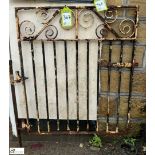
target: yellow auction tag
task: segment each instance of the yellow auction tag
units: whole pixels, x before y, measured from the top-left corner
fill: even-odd
[[[68,28],[72,27],[72,10],[66,6],[61,10],[61,21],[62,27],[67,29]]]
[[[94,4],[96,8],[96,9],[98,12],[103,11],[108,9],[106,2],[106,0],[94,0]]]

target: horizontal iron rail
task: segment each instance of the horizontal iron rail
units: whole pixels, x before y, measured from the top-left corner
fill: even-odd
[[[65,4],[64,6],[50,6],[36,7],[15,7],[15,9],[16,11],[24,9],[24,10],[35,9],[45,8],[46,9],[55,9],[64,8]],[[116,6],[111,5],[107,7],[110,9],[114,9],[118,8],[119,9],[123,8],[130,9],[135,9],[139,7],[138,5],[126,5],[118,6],[120,5]],[[72,6],[68,5],[69,8],[74,9],[84,9],[91,8],[95,8],[95,6],[94,5],[88,6]]]
[[[79,39],[81,38],[75,39],[45,39],[44,41],[116,41],[125,40],[129,41],[132,40],[136,40],[136,37],[132,38],[100,38],[86,39]],[[35,40],[33,39],[29,39],[25,38],[23,39],[17,39],[20,41],[26,41]],[[34,41],[42,41],[44,40],[42,39],[37,39]]]
[[[115,135],[122,135],[123,133],[119,133],[118,131],[118,133],[114,132],[110,132],[110,130],[107,134],[105,131],[77,131],[79,132],[75,131],[53,131],[51,132],[40,132],[42,133],[35,132],[31,132],[27,134],[30,135],[94,135],[92,134],[105,135],[105,134],[108,135],[112,134]],[[124,133],[126,133],[127,133],[128,130],[127,129]]]

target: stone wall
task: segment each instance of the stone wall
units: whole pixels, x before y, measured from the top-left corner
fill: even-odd
[[[141,123],[145,123],[145,100],[146,102],[145,93],[146,89],[145,78],[146,75],[145,72],[146,63],[145,65],[146,35],[146,1],[144,0],[107,0],[108,5],[139,5],[139,16],[138,35],[136,43],[135,54],[135,58],[138,63],[138,67],[135,68],[133,76],[133,82],[131,102],[131,122],[129,128],[130,133],[134,134],[138,132],[135,131],[139,131]],[[106,126],[107,104],[107,83],[108,73],[107,69],[103,68],[101,68],[100,73],[100,83],[101,81],[100,95],[98,108],[99,126],[99,130],[104,131],[106,131]],[[120,114],[119,129],[123,131],[124,130],[125,132],[126,128],[127,115],[128,105],[129,81],[130,75],[130,71],[126,69],[122,70],[121,92],[120,103]],[[112,68],[111,75],[111,79],[110,88],[111,92],[110,101],[110,125],[109,130],[115,130],[116,124],[116,111],[118,84],[118,78],[119,72],[113,69]],[[123,50],[123,62],[130,62],[131,60],[132,45],[131,42],[124,42],[123,45],[124,45]],[[120,43],[116,42],[113,42],[112,62],[119,62]],[[101,57],[106,60],[108,60],[108,56],[109,48],[108,42],[104,42],[104,44]],[[130,16],[130,12],[126,12],[124,16]]]

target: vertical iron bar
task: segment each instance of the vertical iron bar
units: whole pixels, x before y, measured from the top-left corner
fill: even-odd
[[[99,63],[100,57],[100,41],[98,41],[98,61],[97,74],[97,104],[99,104],[99,71],[100,67]]]
[[[137,38],[137,32],[139,19],[139,7],[138,4],[135,12],[136,12],[135,15],[136,13],[135,18],[136,16],[135,21],[135,38]]]
[[[58,100],[58,88],[57,75],[57,66],[56,53],[56,45],[55,41],[53,41],[53,45],[54,55],[54,60],[55,74],[55,79],[56,93],[56,101],[57,115],[57,129],[59,132],[60,127],[59,129],[59,113]]]
[[[132,52],[131,63],[132,65],[130,69],[130,74],[129,89],[128,103],[128,107],[127,122],[127,128],[129,125],[130,121],[130,117],[131,103],[131,99],[132,87],[133,79],[134,65],[135,50],[135,40],[132,41],[133,47]],[[137,36],[137,30],[139,18],[139,8],[137,5],[136,15],[135,24],[136,22],[135,31],[135,39]]]
[[[89,130],[89,40],[87,40],[87,130]]]
[[[20,30],[19,21],[18,12],[15,8],[15,13],[16,25],[17,39],[20,39]]]
[[[21,132],[19,128],[18,119],[18,112],[16,98],[15,87],[12,83],[11,85],[11,94],[9,95],[12,95],[13,109],[14,109],[15,121],[17,130],[17,134],[19,145],[19,147],[22,147],[22,143]],[[13,70],[11,56],[11,51],[10,53],[9,68],[9,72],[10,76],[13,76]],[[10,52],[10,49],[9,50]]]
[[[101,47],[101,43],[102,42],[98,41],[98,58],[97,71],[97,105],[99,105],[99,96],[100,82],[100,66],[99,61],[101,56],[101,52],[100,47]],[[98,119],[97,122],[96,131],[98,131]]]
[[[40,135],[40,126],[39,115],[38,100],[37,89],[36,74],[35,64],[34,55],[33,41],[30,41],[31,47],[32,62],[33,76],[34,82],[35,96],[36,104],[37,118],[37,124],[38,132]]]
[[[48,100],[48,94],[47,85],[47,81],[46,68],[45,55],[45,50],[44,43],[42,40],[42,48],[43,62],[44,76],[45,88],[46,100],[46,104],[47,118],[47,124],[48,132],[50,132],[49,118],[49,113]]]
[[[109,111],[110,97],[110,88],[111,76],[110,78],[111,73],[111,69],[110,65],[108,67],[108,89],[107,96],[108,94],[107,107],[107,119],[106,132],[109,132]],[[109,44],[109,64],[110,64],[111,64],[111,60],[112,50],[112,41],[110,41]]]
[[[129,89],[128,103],[128,107],[127,122],[127,128],[129,125],[130,121],[130,117],[131,103],[132,88],[133,78],[134,68],[134,64],[135,50],[135,41],[134,39],[133,44],[132,54],[131,61],[132,67],[130,69],[130,74]]]
[[[26,89],[25,80],[22,81],[22,82],[24,89],[24,93],[26,108],[26,116],[27,114],[26,118],[27,116],[26,121],[28,127],[27,130],[29,133],[29,126],[30,128],[29,121],[29,113],[27,99]],[[24,70],[23,57],[22,52],[21,41],[18,41],[18,46],[19,52],[20,62],[21,72],[21,76],[24,78],[25,77]]]
[[[78,40],[76,42],[76,84],[77,92],[76,90],[77,94],[77,131],[79,131],[79,85],[78,81],[79,83],[78,74]],[[78,39],[78,10],[76,8],[76,32],[75,30],[76,35],[76,39]]]
[[[69,131],[70,130],[69,123],[69,102],[68,97],[69,99],[68,94],[68,69],[67,62],[68,64],[67,55],[67,43],[68,42],[64,41],[65,51],[65,64],[66,78],[66,96],[67,110],[67,130]]]
[[[79,131],[79,85],[78,81],[79,83],[78,76],[78,41],[76,41],[76,85],[77,91],[76,89],[77,95],[77,131]]]
[[[117,134],[118,132],[119,118],[119,113],[120,99],[120,94],[121,84],[121,80],[122,76],[121,75],[121,68],[118,68],[119,72],[119,76],[118,87],[118,93],[117,106],[117,116],[116,129]],[[121,41],[121,45],[120,54],[120,59],[119,57],[120,61],[119,59],[120,63],[122,63],[123,55],[123,41]]]

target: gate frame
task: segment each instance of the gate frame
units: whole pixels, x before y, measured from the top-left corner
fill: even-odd
[[[90,40],[97,40],[98,42],[98,57],[97,78],[97,106],[99,102],[99,90],[100,78],[99,80],[100,68],[102,66],[106,66],[108,69],[108,75],[109,75],[110,72],[112,67],[123,68],[123,67],[128,68],[130,68],[130,79],[129,88],[128,105],[127,124],[127,128],[130,122],[130,120],[131,100],[132,86],[132,80],[134,69],[137,63],[135,61],[135,44],[137,36],[137,32],[139,17],[138,18],[139,7],[137,6],[109,6],[109,9],[115,9],[124,8],[130,9],[128,8],[133,8],[136,10],[135,21],[134,37],[130,38],[123,37],[119,37],[117,33],[105,22],[105,19],[94,10],[95,6],[68,6],[72,9],[76,9],[76,25],[75,23],[76,31],[76,38],[74,39],[51,39],[47,39],[47,41],[53,41],[53,43],[56,41],[64,41],[64,43],[67,41],[74,41],[78,44],[78,41],[83,41],[81,40],[87,41],[88,45]],[[111,38],[99,37],[96,39],[79,39],[78,36],[78,19],[77,10],[80,9],[87,9],[93,11],[99,18],[107,29],[114,34],[115,34],[116,38]],[[22,144],[21,131],[26,129],[29,134],[30,125],[29,124],[28,119],[27,121],[24,128],[19,127],[18,120],[18,113],[16,99],[15,88],[14,84],[20,82],[22,82],[25,90],[24,91],[26,94],[25,82],[26,78],[24,74],[24,70],[21,70],[21,75],[17,73],[17,77],[14,78],[13,74],[12,61],[10,58],[9,63],[9,68],[10,78],[11,90],[13,101],[14,110],[16,122],[17,130],[17,134],[20,147],[22,147]],[[111,64],[111,60],[109,60],[108,64],[104,65],[102,64],[104,63],[100,56],[101,56],[101,45],[102,41],[109,41],[109,55],[112,51],[112,41],[121,41],[121,49],[120,60],[120,64]],[[39,35],[44,29],[41,30],[36,36],[28,38],[25,38],[21,39],[20,36],[20,32],[19,19],[17,14],[19,10],[23,9],[25,10],[34,9],[38,9],[38,7],[16,7],[15,9],[15,13],[17,28],[17,36],[18,42],[19,52],[21,56],[20,62],[21,64],[21,68],[23,68],[22,64],[22,60],[21,41],[29,41],[32,43]],[[130,64],[130,67],[125,67],[125,65],[122,61],[122,53],[123,41],[132,41],[133,45],[132,56],[132,60]],[[93,132],[89,131],[79,131],[78,127],[79,121],[77,118],[77,131],[62,131],[42,132],[30,133],[31,134],[37,134],[41,135],[50,134],[91,134],[95,133],[99,134],[103,134],[103,132],[98,131],[98,121],[97,119],[97,124],[96,131]],[[106,133],[110,133],[119,134],[118,131],[119,112],[117,112],[117,121],[116,130],[114,131],[109,131],[108,127],[109,119],[109,113],[107,113]],[[119,98],[118,105],[120,102],[120,90],[121,76],[121,72],[119,69],[119,91],[118,89]],[[48,6],[46,7],[40,7],[41,10],[41,8],[52,9],[61,9],[65,6],[51,7],[53,6]],[[55,16],[60,11],[56,11],[56,14],[52,17],[44,28],[48,26],[48,25]],[[108,87],[109,89],[110,83],[110,77],[108,76]],[[88,56],[87,59],[87,66],[89,62]],[[89,89],[89,85],[87,83],[87,90]],[[108,92],[108,99],[109,97],[110,89]],[[87,70],[87,73],[89,73],[89,70]],[[109,103],[109,98],[108,100],[108,105]],[[56,123],[59,124],[59,122]],[[89,94],[88,92],[87,95]],[[88,118],[87,121],[89,120]],[[68,130],[68,125],[67,128]],[[87,128],[88,130],[88,125]],[[77,92],[78,93],[78,89]]]

